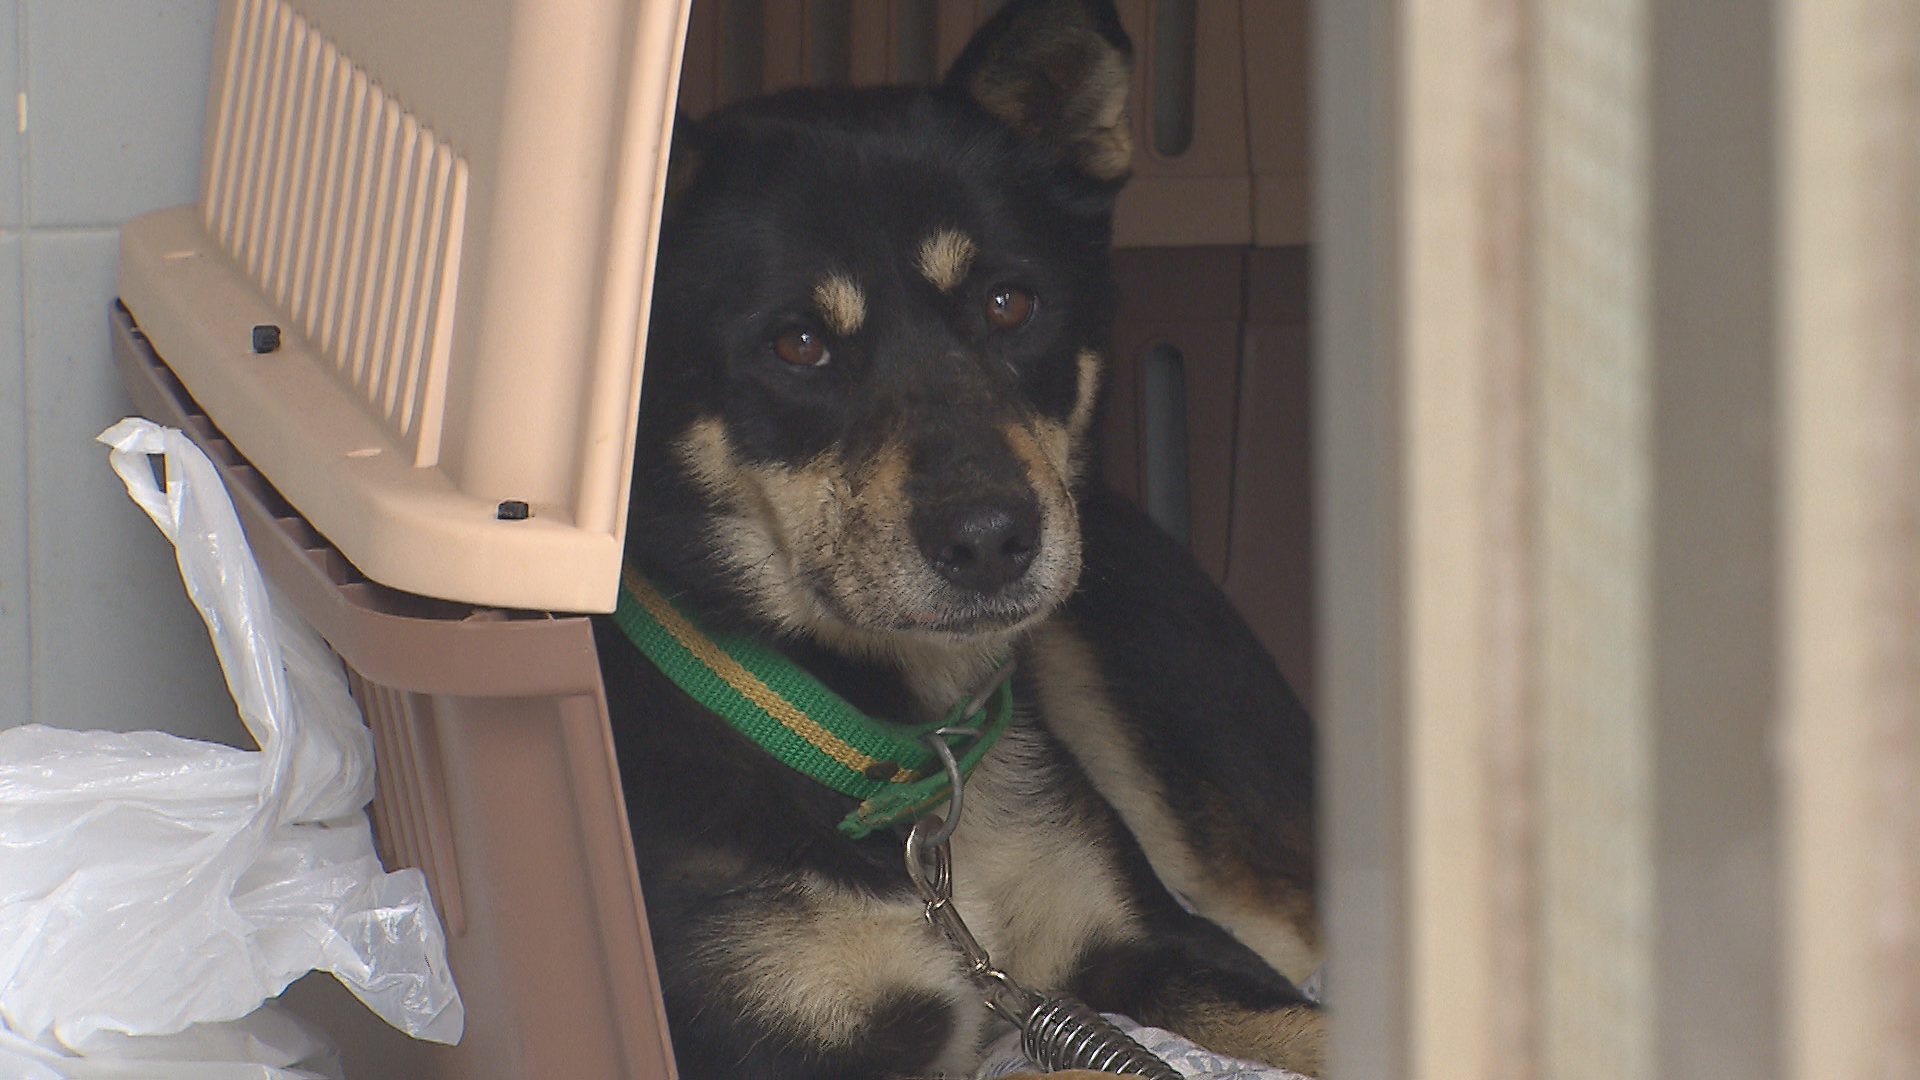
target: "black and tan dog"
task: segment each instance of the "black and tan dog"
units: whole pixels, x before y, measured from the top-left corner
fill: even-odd
[[[728,108],[681,132],[653,311],[627,560],[711,629],[754,634],[871,715],[922,725],[970,694],[1004,652],[1018,656],[1015,723],[973,774],[952,848],[958,909],[1001,966],[1027,985],[1060,989],[1225,1052],[1313,1072],[1321,1065],[1322,1017],[1293,986],[1320,962],[1314,897],[1312,731],[1299,704],[1240,620],[1180,547],[1092,479],[1089,444],[1114,296],[1107,260],[1113,200],[1129,169],[1129,45],[1109,0],[1014,0],[978,33],[942,86],[792,92]],[[854,802],[780,763],[698,705],[603,620],[599,643],[676,1052],[689,1080],[965,1075],[999,1030],[908,885],[894,831],[852,841],[835,830]]]

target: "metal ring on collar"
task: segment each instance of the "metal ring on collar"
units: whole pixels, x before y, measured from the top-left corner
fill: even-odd
[[[985,733],[981,728],[966,725],[982,712],[992,695],[1012,676],[1016,663],[1010,657],[996,669],[960,712],[959,724],[940,727],[921,736],[922,740],[940,760],[949,780],[949,797],[947,811],[938,828],[925,842],[930,848],[946,844],[958,826],[963,805],[965,777],[948,739],[957,735],[977,740]]]
[[[938,847],[946,844],[958,826],[963,804],[965,778],[952,748],[946,738],[952,735],[969,735],[976,739],[982,734],[979,728],[949,726],[936,729],[922,736],[922,740],[940,760],[949,780],[949,798],[946,812],[937,829],[925,842],[929,847]]]

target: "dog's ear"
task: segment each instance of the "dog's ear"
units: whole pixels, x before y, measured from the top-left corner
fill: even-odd
[[[1131,73],[1131,45],[1111,0],[1011,0],[976,33],[947,75],[947,83],[968,93],[976,102],[1024,136],[1057,151],[1090,176],[1103,180],[1122,180],[1130,170],[1132,143],[1127,104]]]

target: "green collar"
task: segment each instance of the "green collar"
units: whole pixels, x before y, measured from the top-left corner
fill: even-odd
[[[946,801],[950,782],[938,756],[922,739],[939,728],[959,724],[970,702],[962,700],[945,719],[915,728],[873,720],[769,647],[742,635],[704,633],[689,616],[632,568],[627,566],[613,619],[633,644],[681,689],[784,763],[838,792],[863,801],[837,826],[840,832],[856,839],[898,823],[909,822]],[[981,735],[957,757],[962,776],[968,776],[1009,723],[1013,712],[1011,686],[1000,682],[979,725]]]

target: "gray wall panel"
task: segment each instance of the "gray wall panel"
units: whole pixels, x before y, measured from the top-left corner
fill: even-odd
[[[71,727],[158,728],[200,738],[245,739],[199,619],[184,596],[168,543],[126,497],[94,435],[130,410],[107,348],[106,313],[112,298],[117,225],[142,211],[194,199],[216,0],[8,0],[0,5],[0,85],[25,98],[26,131],[10,117],[0,124],[0,508],[0,728],[32,721]]]

